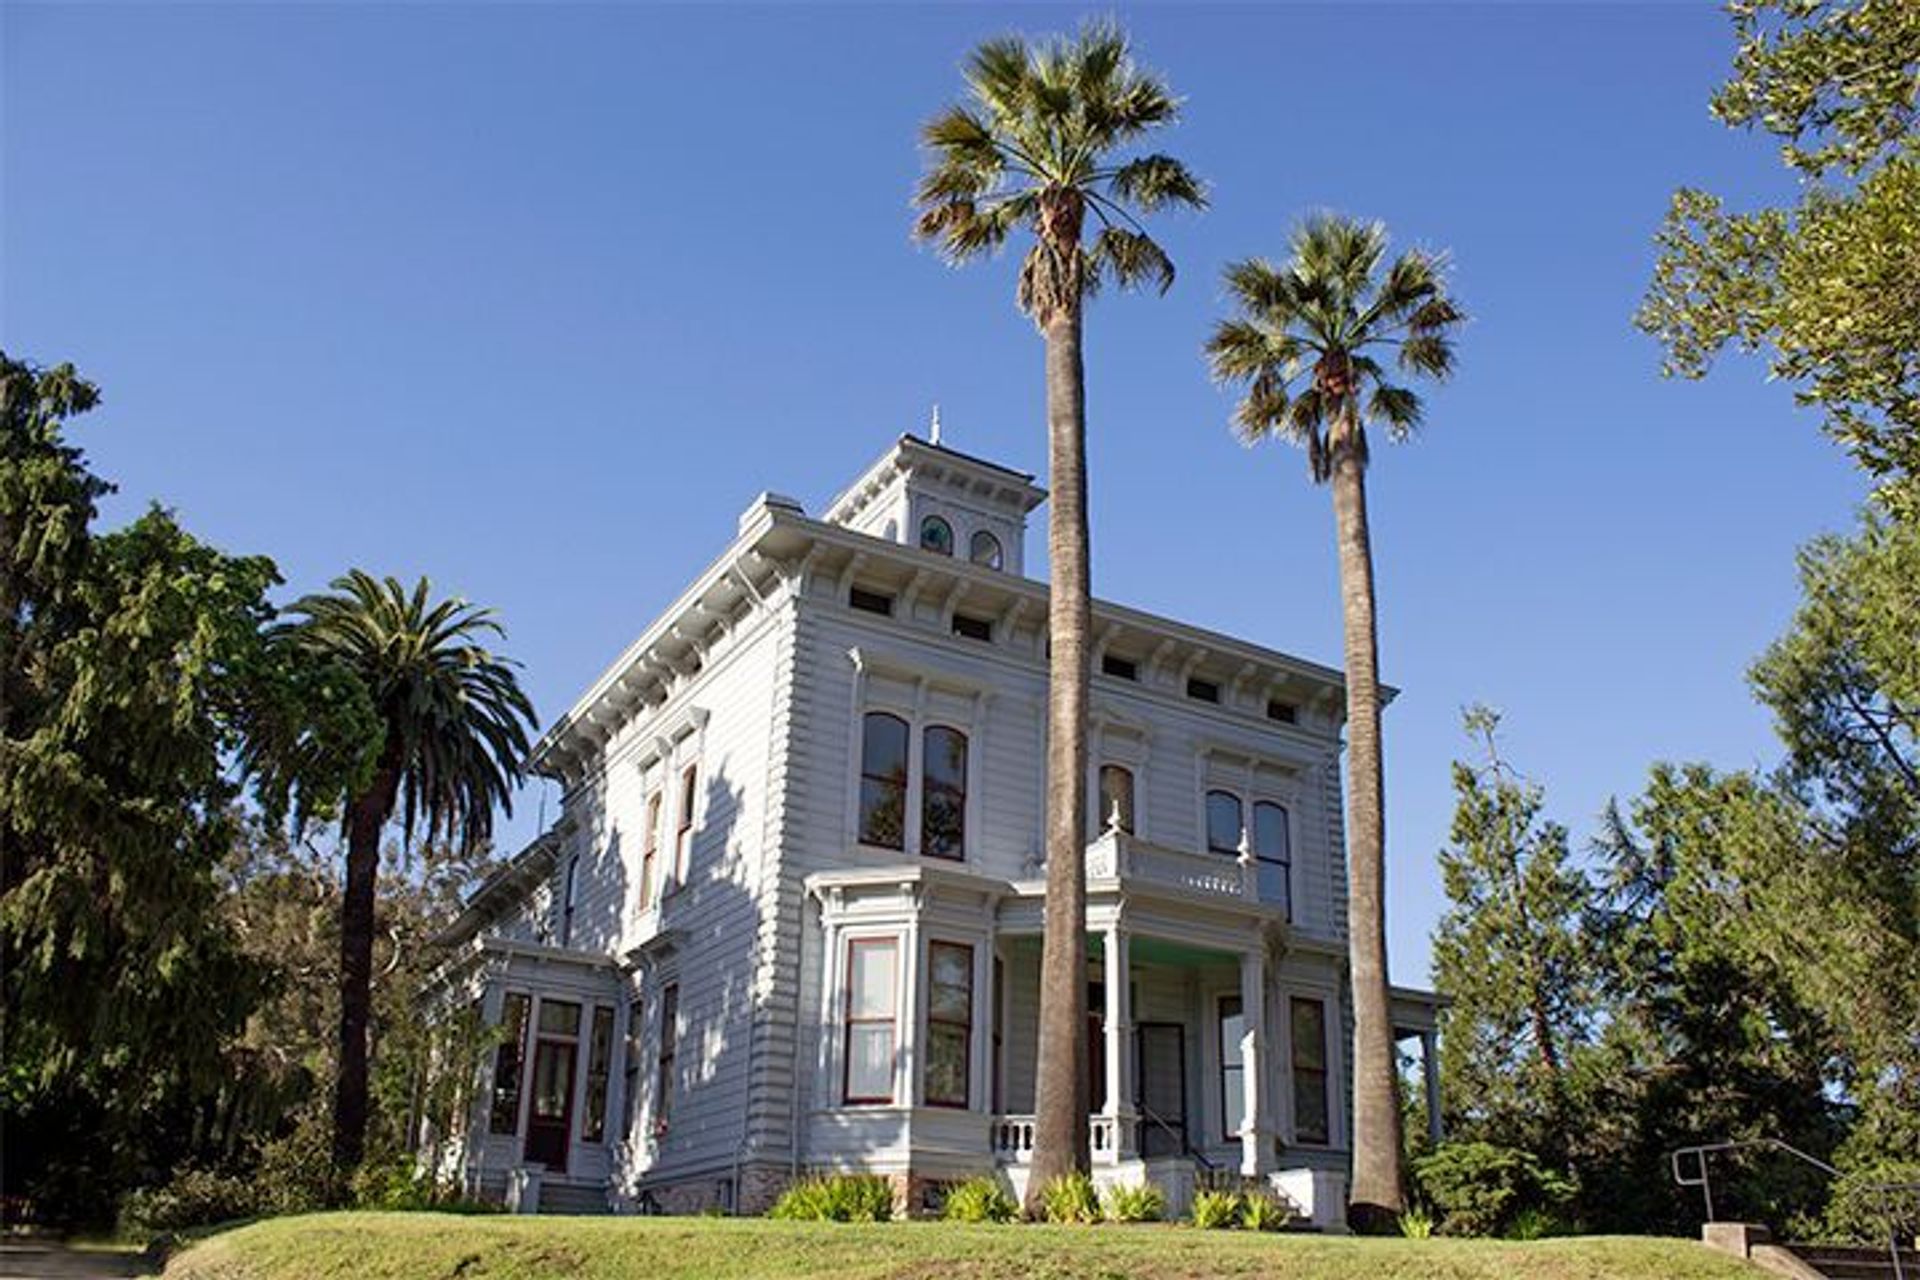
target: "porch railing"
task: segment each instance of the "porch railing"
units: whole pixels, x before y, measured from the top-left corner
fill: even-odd
[[[1217,853],[1197,852],[1148,842],[1111,828],[1087,847],[1086,874],[1091,879],[1138,879],[1213,896],[1241,899],[1258,898],[1257,872],[1250,858],[1235,858]]]
[[[1032,1115],[997,1115],[991,1118],[990,1139],[993,1156],[1002,1163],[1025,1164],[1031,1162],[1036,1120]],[[1089,1146],[1092,1159],[1097,1163],[1111,1163],[1119,1160],[1122,1144],[1124,1120],[1110,1115],[1097,1114],[1088,1116]]]

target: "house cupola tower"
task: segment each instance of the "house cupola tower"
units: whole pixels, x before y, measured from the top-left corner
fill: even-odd
[[[925,552],[963,559],[986,568],[1024,576],[1024,538],[1028,514],[1047,497],[1032,476],[964,454],[932,441],[906,434],[828,507],[824,520],[892,542],[918,547]]]

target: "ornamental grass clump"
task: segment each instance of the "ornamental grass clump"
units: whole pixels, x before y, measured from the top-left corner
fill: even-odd
[[[884,1178],[869,1174],[838,1174],[804,1179],[788,1187],[768,1212],[769,1218],[791,1221],[885,1222],[894,1218],[893,1186]]]
[[[1196,1228],[1217,1230],[1234,1229],[1241,1225],[1245,1199],[1239,1192],[1222,1190],[1201,1190],[1195,1194],[1191,1211],[1191,1221]]]
[[[1084,1173],[1075,1172],[1052,1180],[1043,1187],[1041,1198],[1043,1218],[1050,1223],[1091,1224],[1100,1222],[1102,1214],[1098,1193],[1090,1177]]]
[[[1003,1223],[1011,1221],[1018,1216],[1019,1206],[997,1180],[988,1176],[980,1176],[965,1181],[951,1188],[947,1194],[942,1212],[943,1220],[970,1223]]]
[[[1118,1223],[1158,1222],[1164,1215],[1166,1203],[1164,1194],[1150,1181],[1135,1185],[1117,1184],[1109,1187],[1106,1194],[1105,1211],[1107,1220]]]
[[[1241,1221],[1245,1228],[1255,1231],[1282,1231],[1294,1218],[1292,1207],[1277,1196],[1266,1192],[1255,1192],[1244,1196],[1241,1209]]]

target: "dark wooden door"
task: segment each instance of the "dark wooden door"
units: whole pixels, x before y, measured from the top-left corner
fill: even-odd
[[[1141,1114],[1140,1147],[1143,1157],[1183,1154],[1186,1148],[1186,1092],[1183,1024],[1168,1022],[1141,1022],[1136,1029],[1137,1062],[1136,1101]]]
[[[537,1042],[533,1074],[533,1089],[523,1154],[527,1161],[542,1163],[550,1170],[565,1173],[567,1163],[577,1048],[575,1041],[542,1039]]]

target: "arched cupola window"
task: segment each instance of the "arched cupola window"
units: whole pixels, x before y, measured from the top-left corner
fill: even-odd
[[[919,532],[919,545],[921,549],[941,555],[953,555],[954,535],[949,521],[937,515],[929,515],[921,521]]]

